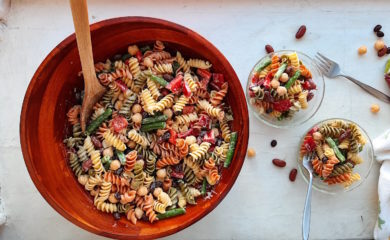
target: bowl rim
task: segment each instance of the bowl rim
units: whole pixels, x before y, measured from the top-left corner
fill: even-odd
[[[357,188],[363,184],[367,179],[371,172],[373,164],[374,164],[374,153],[372,140],[364,128],[363,128],[357,123],[351,120],[345,118],[341,118],[334,117],[321,120],[312,125],[302,136],[301,140],[300,140],[298,148],[302,145],[304,137],[312,128],[321,124],[329,121],[340,120],[349,122],[357,125],[360,130],[364,133],[367,138],[367,142],[371,149],[371,153],[369,159],[370,160],[364,159],[365,160],[370,161],[369,166],[367,172],[364,176],[361,176],[361,180],[357,184],[352,187],[345,188],[341,191],[336,192],[334,191],[326,191],[328,190],[318,188],[315,184],[312,185],[313,189],[326,194],[333,195],[349,192]],[[307,171],[302,168],[301,160],[298,152],[297,162],[298,164],[298,168],[301,176],[308,185],[310,183],[309,182],[306,176],[303,172],[303,171]]]
[[[27,115],[33,92],[37,83],[46,66],[63,50],[76,41],[74,31],[50,51],[39,66],[31,79],[25,94],[20,115],[19,134],[22,153],[24,161],[31,179],[39,192],[50,206],[69,221],[81,228],[95,234],[107,237],[122,239],[137,238],[140,236],[117,233],[106,232],[76,218],[63,209],[59,203],[53,198],[45,186],[42,184],[38,173],[34,166],[32,152],[32,150],[29,145],[30,140],[27,136],[28,123],[28,119]],[[176,23],[162,19],[149,17],[137,16],[126,16],[124,17],[110,18],[89,25],[91,33],[100,29],[108,27],[112,25],[127,23],[152,23],[182,32],[213,49],[218,58],[224,62],[224,68],[233,74],[232,78],[240,82],[242,98],[246,97],[241,83],[234,69],[230,63],[226,58],[212,43],[196,32],[188,28]],[[153,239],[168,236],[178,232],[190,226],[203,218],[218,206],[230,191],[234,184],[242,168],[244,162],[249,139],[249,118],[242,118],[243,124],[242,129],[243,133],[241,137],[242,141],[241,149],[235,151],[235,160],[238,167],[232,173],[229,177],[232,179],[230,184],[226,184],[226,189],[218,195],[219,199],[209,206],[198,216],[180,225],[175,228],[143,237],[143,239]],[[248,117],[248,107],[245,105],[244,112]]]
[[[288,49],[284,49],[268,53],[259,59],[251,69],[249,73],[245,90],[246,99],[249,106],[250,112],[259,120],[269,126],[280,129],[289,129],[295,127],[301,126],[302,125],[314,117],[321,107],[325,94],[325,81],[324,76],[320,70],[316,62],[308,55],[300,51]],[[271,58],[273,54],[287,53],[285,52],[291,52],[289,53],[296,52],[299,56],[301,55],[310,60],[310,64],[312,64],[317,72],[318,72],[321,80],[320,82],[322,87],[322,91],[321,98],[315,111],[305,119],[299,122],[280,125],[274,124],[263,118],[256,112],[254,108],[250,102],[250,98],[248,92],[252,74],[255,68],[266,56],[270,56]]]

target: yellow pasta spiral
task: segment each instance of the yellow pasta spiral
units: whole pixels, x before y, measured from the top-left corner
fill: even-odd
[[[295,83],[288,89],[288,93],[289,95],[293,95],[298,94],[302,92],[302,87],[299,81],[295,81]]]
[[[304,91],[300,93],[298,97],[298,100],[300,104],[302,109],[306,109],[308,107],[307,98],[308,92],[306,91]]]
[[[166,212],[166,208],[167,206],[157,201],[154,201],[154,203],[153,207],[154,211],[159,212],[157,213],[162,213],[162,214]]]
[[[289,54],[288,57],[291,63],[291,66],[296,69],[298,69],[300,64],[299,61],[299,60],[298,56],[296,52]]]
[[[94,146],[91,140],[90,136],[87,136],[84,141],[84,145],[83,146],[86,151],[87,152],[90,157],[92,153],[95,149],[94,148]]]
[[[183,70],[185,72],[187,72],[189,68],[189,66],[188,66],[186,61],[182,56],[180,52],[177,52],[176,57],[176,59],[180,66]]]
[[[158,89],[158,84],[154,81],[149,78],[148,78],[146,82],[147,84],[148,89],[149,89],[151,94],[155,101],[156,100],[157,100],[161,94],[160,93]]]
[[[323,145],[323,149],[324,155],[328,158],[329,158],[333,157],[335,153],[334,153],[333,149],[328,146],[330,145],[324,144]]]
[[[175,122],[179,125],[183,125],[183,124],[187,125],[191,122],[193,122],[197,120],[198,120],[198,115],[195,113],[188,113],[190,114],[180,115],[176,116],[175,118]]]
[[[343,140],[338,146],[340,149],[347,149],[349,148],[350,140],[347,138]]]
[[[164,74],[166,73],[171,74],[173,73],[173,69],[172,64],[168,63],[163,63],[161,64],[155,64],[152,69],[152,71],[153,71],[158,74]]]
[[[149,89],[144,89],[141,93],[141,100],[143,104],[144,108],[145,111],[151,114],[154,114],[154,111],[156,102],[153,98]]]
[[[108,203],[101,201],[96,200],[95,199],[94,204],[98,210],[99,210],[106,213],[113,213],[118,211],[117,206],[117,205],[112,203]]]
[[[145,148],[147,146],[150,144],[148,140],[143,136],[142,136],[134,129],[133,129],[128,132],[128,138]]]
[[[208,69],[213,65],[207,61],[206,61],[199,59],[189,59],[187,62],[188,66],[191,67],[203,69]]]
[[[195,93],[197,89],[197,85],[192,76],[190,73],[186,72],[184,75],[184,80],[188,85],[192,93]]]
[[[189,100],[190,99],[185,96],[186,95],[181,95],[180,97],[174,105],[173,108],[174,112],[181,112],[186,104],[187,104]]]
[[[99,201],[103,202],[108,199],[109,196],[111,192],[112,184],[111,182],[102,181],[104,182],[101,185],[98,196],[96,200]]]
[[[205,156],[205,155],[210,147],[211,144],[208,142],[202,142],[197,150],[194,151],[188,154],[192,157],[192,160],[195,161]]]
[[[169,94],[165,96],[165,97],[155,104],[154,109],[156,111],[160,111],[161,113],[164,109],[172,106],[174,98],[174,96],[173,94]]]
[[[94,169],[97,174],[102,174],[100,173],[105,172],[105,170],[102,164],[100,156],[100,152],[96,150],[93,150],[90,155],[91,157],[92,165]]]
[[[116,136],[112,134],[110,130],[108,130],[104,132],[103,137],[107,143],[109,145],[114,147],[120,151],[124,151],[126,149],[126,145]]]
[[[222,120],[224,117],[224,112],[219,108],[214,107],[206,100],[201,100],[199,101],[198,102],[198,107],[199,107],[207,112],[207,114],[220,120]]]
[[[103,181],[101,177],[101,175],[97,175],[93,176],[90,176],[88,179],[87,183],[85,184],[85,188],[88,192],[89,191],[93,190],[95,186],[100,185]]]
[[[220,122],[220,126],[222,134],[222,138],[223,138],[225,142],[230,142],[230,140],[231,132],[228,124],[226,120],[224,120]]]
[[[355,173],[351,175],[349,180],[345,181],[343,184],[345,188],[349,187],[352,183],[360,180],[361,178],[359,174],[360,173]]]
[[[134,78],[138,78],[139,74],[140,76],[141,71],[139,66],[138,59],[134,57],[132,57],[129,59],[128,66],[129,64],[129,69]]]
[[[269,72],[271,69],[271,65],[269,65],[261,71],[260,70],[259,77],[260,78],[265,78],[265,77]]]

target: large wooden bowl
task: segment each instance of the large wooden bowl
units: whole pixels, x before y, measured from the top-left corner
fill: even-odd
[[[238,132],[238,140],[234,157],[230,168],[224,170],[221,181],[215,189],[216,193],[210,200],[199,199],[197,205],[188,207],[185,215],[161,221],[151,224],[140,221],[135,226],[123,218],[116,222],[111,214],[107,214],[100,212],[94,207],[92,199],[79,183],[67,163],[64,146],[62,142],[67,131],[66,112],[74,102],[74,89],[83,87],[83,82],[77,75],[81,68],[76,42],[74,34],[65,39],[50,53],[39,67],[32,79],[26,92],[21,113],[20,132],[21,145],[25,162],[32,180],[42,195],[51,206],[68,220],[89,231],[108,237],[123,239],[133,239],[137,238],[148,239],[162,237],[179,231],[196,222],[210,212],[219,204],[229,191],[237,178],[243,163],[247,148],[249,128],[248,112],[243,90],[236,74],[232,67],[223,55],[208,41],[196,33],[182,26],[162,20],[142,17],[126,17],[107,20],[91,25],[91,34],[95,62],[102,61],[118,53],[126,52],[128,45],[136,43],[152,43],[157,39],[167,43],[169,49],[178,49],[186,57],[200,57],[209,60],[213,65],[214,71],[224,73],[225,77],[229,83],[229,91],[227,100],[232,107],[234,114],[233,130]]]

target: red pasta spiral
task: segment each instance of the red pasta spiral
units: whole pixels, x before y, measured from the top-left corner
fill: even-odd
[[[128,191],[121,195],[121,198],[120,203],[122,204],[126,204],[131,202],[135,199],[136,195],[136,191],[135,190],[132,190]]]
[[[146,215],[151,223],[152,223],[157,220],[158,220],[157,216],[153,209],[154,201],[152,194],[148,194],[150,195],[145,196],[143,210],[144,210]]]
[[[221,88],[210,100],[211,104],[215,107],[219,105],[223,100],[228,91],[228,84],[227,82],[223,84]]]
[[[311,78],[312,76],[311,72],[307,69],[305,65],[301,64],[299,67],[300,72],[303,77],[307,78]]]
[[[322,174],[323,177],[326,178],[332,173],[333,169],[335,164],[339,163],[339,160],[334,156],[330,158],[329,158],[325,164],[323,165]]]
[[[275,54],[274,54],[271,59],[271,68],[270,72],[274,74],[275,74],[280,66],[279,59],[279,57]]]
[[[319,157],[316,157],[316,158],[312,160],[312,164],[314,172],[318,174],[320,176],[322,176],[322,171],[323,165],[322,161],[317,158]]]
[[[70,109],[69,110],[67,114],[68,120],[71,125],[74,125],[80,122],[79,115],[81,110],[81,106],[80,105],[76,105],[74,106]]]
[[[135,215],[135,211],[134,208],[131,208],[126,214],[127,219],[133,224],[135,225],[137,223],[137,219]]]
[[[344,182],[348,181],[351,177],[351,173],[349,172],[347,173],[345,173],[337,176],[331,177],[328,178],[323,181],[327,183],[330,185]]]
[[[176,142],[176,146],[178,150],[179,154],[180,157],[182,158],[186,156],[187,156],[189,150],[188,145],[185,141],[184,139],[177,139]]]
[[[169,165],[175,165],[179,163],[180,161],[180,159],[179,158],[171,157],[167,157],[163,158],[157,161],[156,165],[157,169],[158,167],[159,169]]]
[[[110,182],[118,188],[122,187],[123,186],[128,186],[130,185],[128,180],[115,174],[112,172],[106,172],[104,175],[104,179],[106,182]]]
[[[126,155],[126,160],[124,168],[124,172],[126,173],[130,173],[133,169],[135,165],[137,158],[137,152],[138,151],[134,150],[130,152]]]

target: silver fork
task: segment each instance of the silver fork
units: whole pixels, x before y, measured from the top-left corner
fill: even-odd
[[[305,155],[303,158],[303,165],[305,168],[309,173],[309,183],[307,191],[306,199],[304,209],[302,225],[302,235],[304,240],[308,240],[309,238],[310,227],[311,209],[311,199],[312,193],[313,173],[312,174],[313,169],[311,163],[312,158],[313,159],[314,155]]]
[[[385,102],[390,103],[390,97],[382,92],[366,84],[361,82],[350,76],[344,74],[341,70],[338,63],[328,58],[321,54],[322,53],[317,52],[317,54],[314,59],[316,63],[319,67],[322,73],[329,78],[334,78],[340,76],[344,77],[348,79],[357,85],[370,94],[379,99]]]

